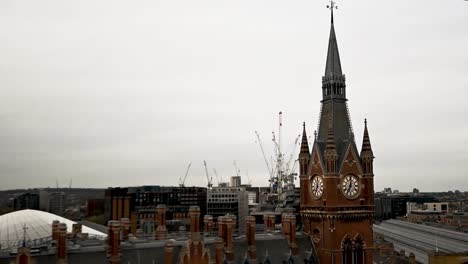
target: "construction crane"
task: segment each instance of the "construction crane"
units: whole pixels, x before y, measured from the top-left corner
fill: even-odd
[[[260,147],[265,163],[267,167],[268,173],[271,179],[273,177],[272,172],[272,168],[271,170],[270,165],[266,156],[261,139],[259,134],[256,130],[255,132],[257,139],[257,141]]]
[[[248,185],[251,186],[252,184],[250,176],[249,178],[248,170],[246,170],[246,174],[248,182]]]
[[[233,164],[235,168],[235,175],[238,176],[239,176],[240,172],[239,168],[238,168],[236,160],[235,161],[234,159]]]
[[[289,159],[285,165],[286,165],[286,175],[288,175],[293,172],[294,172],[295,167],[293,166],[291,166],[291,161],[292,163],[294,156],[297,154],[295,153],[297,148],[298,144],[301,137],[301,135],[298,135],[295,140],[294,145],[292,149],[291,153],[289,157]]]
[[[204,159],[203,163],[204,161],[204,165],[207,179],[208,183],[207,185],[208,189],[211,189],[212,185],[212,177],[209,176],[207,165],[206,161]]]
[[[183,180],[180,176],[179,179],[179,186],[181,187],[185,187],[185,181],[189,172],[191,166],[191,162],[189,162],[187,167]]]
[[[220,180],[218,176],[217,172],[215,168],[213,168],[213,171],[216,178],[216,180],[219,186]]]

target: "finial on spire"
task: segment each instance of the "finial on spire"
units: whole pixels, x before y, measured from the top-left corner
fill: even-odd
[[[303,128],[305,128],[305,122],[303,122]]]
[[[332,25],[334,23],[333,14],[333,9],[338,9],[338,6],[336,6],[336,2],[332,0],[330,0],[330,5],[327,5],[327,8],[331,10],[331,21]]]
[[[366,128],[367,126],[367,118],[366,117],[364,121]]]

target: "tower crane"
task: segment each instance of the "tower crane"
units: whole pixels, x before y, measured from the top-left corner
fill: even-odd
[[[235,161],[234,159],[233,164],[235,168],[235,175],[238,176],[239,176],[240,172],[239,168],[238,168],[236,160]]]
[[[189,162],[187,167],[183,180],[180,176],[179,179],[179,186],[181,187],[185,187],[185,181],[189,172],[191,166],[191,162]]]
[[[208,189],[211,189],[212,185],[212,177],[209,176],[207,165],[206,161],[204,159],[203,163],[204,161],[204,165],[207,179],[208,183],[207,185]]]
[[[271,179],[272,177],[272,171],[264,150],[263,147],[263,145],[259,134],[256,130],[255,132],[257,139],[257,141],[259,145],[262,152],[263,157],[266,165],[267,167],[268,173]]]
[[[291,163],[293,160],[301,135],[298,135],[295,140],[294,145],[292,149],[292,151],[289,157],[289,159],[285,165],[286,165],[286,175],[288,175],[294,171],[294,166],[291,166]]]
[[[248,170],[246,170],[246,174],[248,182],[248,185],[251,186],[252,184],[251,178],[249,177]]]
[[[213,168],[213,171],[216,178],[216,180],[219,186],[220,180],[218,176],[217,172],[215,168]]]

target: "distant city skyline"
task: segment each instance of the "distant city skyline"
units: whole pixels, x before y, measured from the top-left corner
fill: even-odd
[[[305,122],[310,137],[317,127],[321,96],[321,78],[324,73],[330,23],[327,1],[214,1],[146,1],[130,4],[123,1],[82,1],[75,3],[45,0],[40,1],[1,1],[0,6],[0,91],[3,100],[0,106],[0,189],[45,187],[68,186],[71,178],[75,187],[107,187],[149,185],[177,186],[179,177],[184,175],[188,162],[193,162],[185,185],[207,186],[203,160],[207,161],[211,175],[214,167],[225,182],[235,173],[233,160],[237,161],[244,183],[250,178],[254,186],[268,185],[268,173],[253,131],[259,131],[269,157],[272,153],[271,132],[277,130],[277,113],[283,111],[283,147],[289,150]],[[468,105],[465,100],[468,96],[468,52],[468,5],[463,1],[395,1],[379,3],[378,9],[371,0],[338,1],[339,8],[335,14],[335,26],[343,71],[347,79],[347,94],[357,146],[361,147],[364,117],[368,119],[368,126],[374,154],[375,190],[379,191],[386,187],[408,192],[417,187],[422,192],[455,190],[466,191],[468,155]]]

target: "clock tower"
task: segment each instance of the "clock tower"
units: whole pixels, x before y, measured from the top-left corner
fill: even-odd
[[[320,118],[317,130],[314,134],[314,138],[310,152],[305,124],[299,157],[300,171],[301,205],[301,214],[304,225],[304,231],[310,235],[321,263],[343,263],[350,264],[365,263],[372,264],[373,234],[372,229],[374,209],[373,161],[374,157],[371,146],[367,126],[367,121],[364,122],[364,133],[361,152],[357,149],[347,103],[345,76],[342,72],[334,26],[333,14],[334,2],[329,6],[331,13],[331,25],[325,73],[322,79],[322,94]]]

